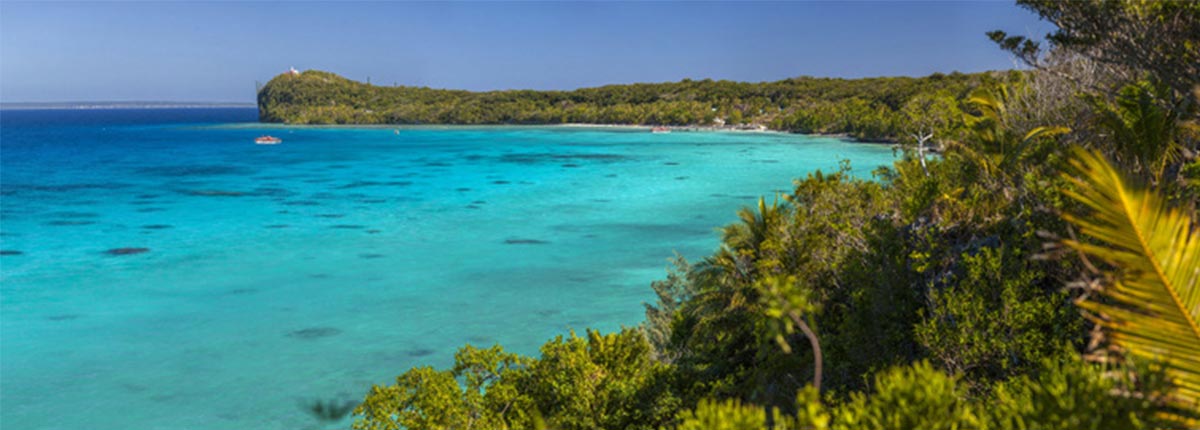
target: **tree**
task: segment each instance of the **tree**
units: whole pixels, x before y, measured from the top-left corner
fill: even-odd
[[[1191,97],[1193,105],[1197,100],[1190,93],[1200,78],[1200,3],[1192,1],[1083,0],[1075,1],[1036,0],[1018,0],[1018,4],[1034,12],[1058,28],[1045,38],[1055,47],[1064,49],[1093,60],[1105,66],[1128,82],[1141,78],[1148,73],[1157,81],[1167,85],[1180,97]],[[1015,54],[1027,63],[1036,66],[1040,65],[1043,52],[1038,42],[1022,36],[1010,36],[1002,31],[993,31],[988,35],[1003,48]]]
[[[819,307],[814,303],[812,291],[792,276],[775,275],[756,282],[756,288],[760,291],[764,306],[764,312],[771,322],[776,341],[787,354],[792,352],[789,340],[798,329],[804,336],[811,347],[814,362],[813,385],[818,392],[821,388],[823,368],[823,355],[818,337],[807,318],[818,311]]]
[[[915,96],[908,101],[901,110],[907,124],[905,131],[915,144],[916,156],[925,175],[929,176],[926,153],[927,149],[926,145],[933,139],[948,139],[955,129],[961,125],[962,112],[958,108],[957,103],[950,95],[943,93],[923,94]]]

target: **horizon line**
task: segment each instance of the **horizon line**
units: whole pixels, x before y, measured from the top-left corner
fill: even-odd
[[[42,102],[38,101],[0,102],[0,109],[9,110],[58,109],[120,109],[143,108],[238,108],[242,107],[249,108],[257,108],[257,102],[217,101],[159,101],[137,100],[125,101],[101,100],[99,101],[64,101]]]

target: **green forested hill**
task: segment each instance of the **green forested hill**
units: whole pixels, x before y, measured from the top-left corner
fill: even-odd
[[[778,130],[812,133],[845,133],[858,138],[894,140],[905,134],[907,111],[921,100],[943,99],[949,103],[937,104],[957,109],[973,88],[1010,79],[1009,73],[937,74],[920,78],[901,77],[858,79],[854,80],[804,77],[764,83],[750,83],[708,80],[614,85],[568,91],[544,91],[518,90],[478,92],[399,86],[377,86],[350,80],[332,73],[309,70],[298,75],[284,74],[275,77],[259,91],[258,100],[261,121],[303,124],[537,124],[582,123],[646,125],[761,125]]]

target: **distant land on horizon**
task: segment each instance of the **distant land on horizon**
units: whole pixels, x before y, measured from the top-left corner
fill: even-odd
[[[408,125],[433,124],[496,125],[598,124],[735,128],[751,127],[803,133],[844,134],[864,141],[896,141],[907,135],[908,118],[915,110],[933,110],[947,118],[960,116],[966,98],[976,89],[1021,79],[1025,72],[1013,70],[972,73],[935,73],[924,77],[822,78],[804,76],[769,82],[746,82],[686,79],[675,82],[619,84],[568,90],[503,90],[478,92],[411,86],[382,86],[349,79],[334,73],[316,70],[300,72],[293,70],[276,76],[258,89],[259,121],[292,124],[375,124]]]

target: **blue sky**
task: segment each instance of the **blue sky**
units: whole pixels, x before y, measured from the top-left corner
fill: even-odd
[[[567,89],[616,83],[673,81],[685,78],[766,81],[804,75],[842,77],[907,75],[922,76],[933,72],[974,71],[1014,68],[1013,60],[987,40],[983,32],[994,29],[1039,36],[1053,28],[1011,2],[595,3],[552,3],[248,2],[32,3],[1,1],[0,6],[0,100],[5,102],[102,101],[253,101],[255,80],[264,82],[290,67],[325,70],[372,83],[477,90],[524,88]]]

